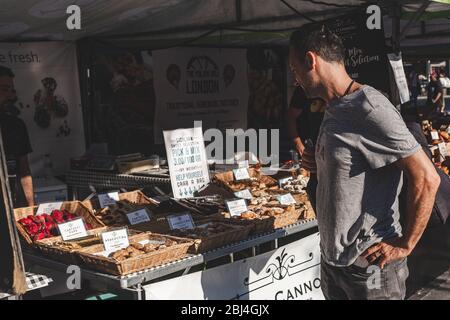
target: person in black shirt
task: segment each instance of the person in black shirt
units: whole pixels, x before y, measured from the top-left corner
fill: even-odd
[[[435,72],[434,71],[431,75],[430,83],[428,85],[427,89],[428,93],[427,98],[427,105],[432,109],[431,112],[439,112],[443,113],[445,108],[443,101],[443,88],[439,80],[439,75]]]
[[[34,206],[34,198],[32,178],[28,158],[28,154],[32,152],[29,138],[25,123],[10,111],[12,105],[17,99],[13,81],[14,75],[12,71],[8,68],[0,66],[0,124],[4,150],[8,168],[8,174],[10,182],[13,199],[15,206],[20,206],[25,205],[30,206]],[[23,190],[24,201],[19,200]],[[22,188],[21,191],[18,185],[19,181]]]
[[[324,101],[320,98],[314,99],[308,99],[303,89],[298,86],[294,92],[288,109],[287,120],[289,133],[294,143],[296,149],[300,156],[303,156],[305,149],[305,140],[311,140],[312,144],[315,145],[319,132],[320,127],[323,119],[326,105]],[[317,181],[316,172],[310,172],[310,179],[306,189],[312,205],[315,210],[315,205]],[[305,162],[307,159],[303,159]]]

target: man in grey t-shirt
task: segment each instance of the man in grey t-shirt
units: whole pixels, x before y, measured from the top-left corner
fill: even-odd
[[[322,97],[328,104],[315,149],[315,155],[309,154],[304,155],[307,161],[315,156],[318,177],[317,198],[317,213],[321,242],[322,261],[321,270],[322,289],[327,299],[403,299],[405,295],[405,281],[408,275],[406,259],[420,239],[429,219],[440,179],[432,165],[414,138],[409,132],[398,111],[382,94],[373,88],[353,81],[346,72],[344,64],[344,48],[340,38],[323,26],[311,24],[293,33],[291,37],[290,64],[296,79],[309,97]],[[406,228],[402,231],[399,220],[398,196],[401,190],[403,173],[408,176],[408,211]],[[380,266],[373,267],[368,264]]]

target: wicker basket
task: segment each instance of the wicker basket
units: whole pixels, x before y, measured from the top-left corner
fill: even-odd
[[[82,217],[84,220],[84,222],[91,224],[94,229],[100,228],[105,226],[90,210],[79,201],[71,201],[62,203],[61,210],[67,210],[75,216],[78,217]],[[22,236],[26,243],[31,244],[33,243],[33,239],[31,237],[22,225],[18,221],[23,218],[25,218],[30,215],[35,215],[38,209],[38,205],[33,207],[26,207],[14,209],[14,214],[17,228],[19,232]]]
[[[254,235],[269,232],[275,229],[282,228],[295,223],[302,218],[305,209],[296,209],[292,210],[287,210],[283,213],[272,217],[265,217],[248,220],[235,218],[231,218],[229,213],[223,213],[224,218],[229,218],[239,222],[245,224],[252,226],[250,233],[250,235]]]
[[[119,195],[119,200],[122,201],[129,203],[141,205],[152,205],[156,206],[156,204],[141,191],[140,190],[136,190],[136,191],[121,193]],[[83,201],[82,203],[89,209],[92,211],[95,211],[101,209],[100,204],[98,198],[94,198],[92,199]]]
[[[171,215],[175,215],[184,213],[186,212],[180,212],[178,213],[170,213],[156,214],[151,217],[149,222],[144,222],[139,224],[133,225],[133,229],[138,230],[144,232],[149,232],[163,234],[169,234],[171,230],[168,222],[167,217]],[[196,223],[201,220],[205,220],[205,216],[189,212],[191,216],[193,221]],[[221,218],[220,216],[215,218]]]
[[[40,240],[35,242],[33,246],[35,250],[43,255],[48,257],[53,260],[58,261],[69,264],[77,264],[81,262],[81,261],[76,253],[82,249],[90,246],[100,244],[101,242],[100,233],[107,231],[106,227],[90,230],[88,232],[89,237],[78,240],[67,242],[74,245],[72,248],[68,247],[63,247],[57,244],[58,243],[63,241],[60,236]],[[80,246],[78,248],[74,246]]]
[[[229,229],[223,232],[212,235],[213,236],[199,238],[199,237],[192,238],[188,236],[185,238],[190,238],[194,240],[194,244],[191,248],[190,251],[194,253],[202,253],[223,247],[224,246],[241,241],[247,239],[252,229],[252,226],[247,224],[237,223],[228,219],[206,219],[208,220],[198,221],[198,225],[209,223],[215,223],[219,224],[224,225]]]
[[[178,244],[133,258],[131,258],[121,261],[117,261],[111,258],[94,254],[104,251],[103,245],[96,245],[79,251],[79,256],[83,263],[90,268],[111,274],[118,275],[124,275],[140,271],[170,262],[181,259],[185,257],[189,249],[193,245],[193,241],[186,239],[175,237],[149,233],[142,234],[130,237],[130,243],[146,240],[164,240],[169,239],[177,241]]]
[[[214,175],[213,181],[220,185],[229,191],[234,192],[240,191],[240,190],[229,185],[228,183],[235,181],[233,171],[228,171],[226,172],[218,173]],[[276,180],[269,176],[261,174],[260,170],[253,168],[249,168],[248,170],[250,178],[256,178],[262,183],[266,184],[267,187],[273,186],[277,184]]]

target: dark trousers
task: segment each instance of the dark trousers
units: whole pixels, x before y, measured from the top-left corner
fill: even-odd
[[[406,290],[405,282],[409,275],[406,258],[388,263],[382,270],[375,266],[361,267],[354,264],[347,267],[335,267],[325,263],[322,258],[321,267],[321,285],[324,296],[328,300],[402,300],[405,298]]]
[[[313,208],[317,215],[316,204],[316,193],[318,181],[317,180],[317,176],[315,175],[311,175],[308,183],[305,190],[310,200],[311,204]]]

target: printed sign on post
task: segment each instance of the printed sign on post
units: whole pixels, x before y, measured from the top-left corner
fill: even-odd
[[[240,169],[235,169],[233,170],[234,176],[236,181],[243,180],[251,179],[247,168],[238,168]]]
[[[246,190],[239,191],[234,193],[235,196],[239,198],[251,200],[253,198],[252,194],[249,189],[244,189]]]
[[[73,220],[59,224],[57,225],[61,235],[63,241],[67,241],[85,237],[89,236],[88,235],[88,234],[85,227],[84,221],[82,218],[78,218]]]
[[[238,200],[226,201],[226,203],[229,213],[230,211],[231,216],[239,216],[243,213],[247,211],[248,211],[247,206],[245,199],[240,199]]]
[[[100,205],[100,207],[103,208],[107,207],[107,206],[116,204],[116,201],[119,201],[119,193],[117,192],[109,192],[111,193],[100,194],[99,193],[98,198]]]
[[[127,214],[127,217],[131,225],[135,225],[141,223],[150,221],[149,215],[145,209],[141,209]]]
[[[37,210],[36,215],[46,214],[50,214],[55,210],[60,210],[63,203],[64,202],[53,202],[51,203],[44,203],[39,205]]]
[[[121,229],[120,229],[102,233],[101,235],[105,250],[108,252],[114,252],[128,247],[129,245],[128,230],[125,228]]]
[[[289,194],[279,195],[277,198],[281,205],[287,205],[296,204],[296,201],[291,194],[292,193],[287,193]]]
[[[167,217],[167,220],[171,229],[171,230],[180,229],[194,229],[195,227],[191,214],[185,213],[187,214],[176,215],[172,215]]]

